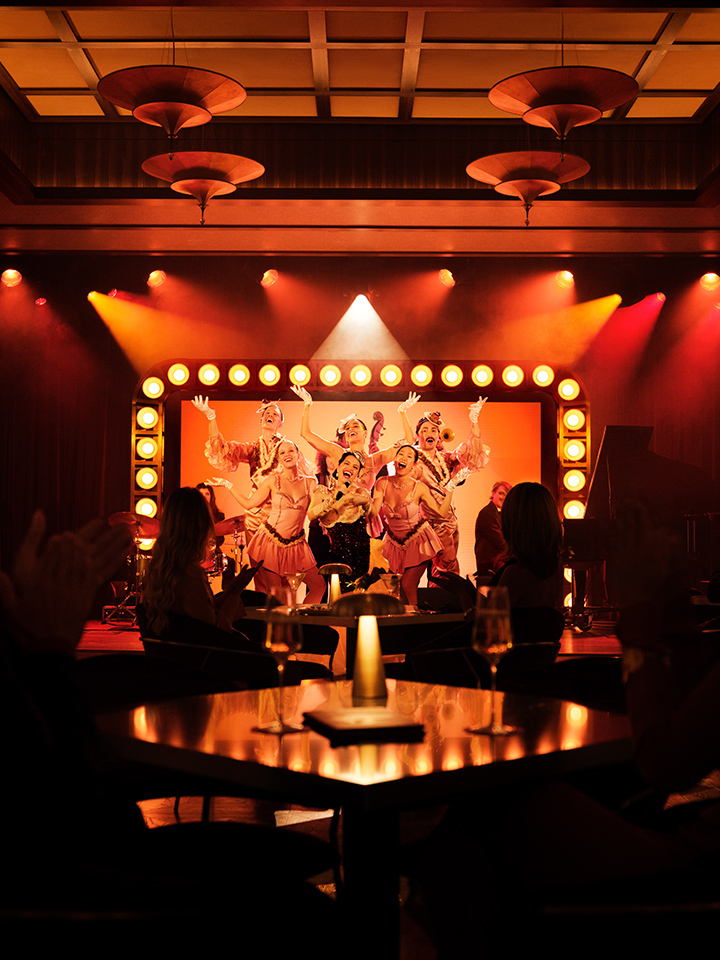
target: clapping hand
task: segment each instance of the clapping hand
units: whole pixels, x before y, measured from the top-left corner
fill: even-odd
[[[480,412],[482,408],[487,401],[488,398],[479,397],[478,401],[469,406],[469,416],[472,423],[477,423],[479,418]]]
[[[312,398],[309,392],[303,387],[293,384],[291,387],[292,391],[301,399],[304,401],[305,406],[311,406],[313,402]]]
[[[196,409],[205,415],[209,421],[210,421],[216,418],[216,413],[208,404],[209,397],[204,398],[200,395],[193,398],[192,402]]]

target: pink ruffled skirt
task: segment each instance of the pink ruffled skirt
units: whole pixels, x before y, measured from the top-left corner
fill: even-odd
[[[391,572],[401,574],[408,568],[420,565],[428,562],[442,549],[441,541],[430,524],[426,522],[412,537],[405,546],[401,547],[386,535],[383,547],[383,554],[388,562]]]
[[[265,569],[283,576],[312,569],[317,564],[305,538],[289,545],[284,545],[275,540],[263,525],[252,538],[248,546],[248,554],[253,564],[263,561]]]

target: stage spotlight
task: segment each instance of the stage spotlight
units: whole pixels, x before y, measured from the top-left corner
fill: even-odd
[[[136,474],[136,482],[139,487],[146,490],[150,490],[156,486],[158,482],[158,476],[156,471],[150,467],[142,467]]]
[[[489,385],[494,378],[494,374],[491,368],[486,365],[478,365],[473,370],[471,376],[474,384],[480,387],[485,387]]]
[[[118,296],[118,292],[117,288],[113,288],[108,292],[107,296],[110,298],[115,298]]]
[[[510,387],[517,387],[524,381],[524,371],[518,365],[509,365],[502,371],[502,379],[505,384]]]
[[[555,376],[554,371],[550,366],[544,365],[540,365],[534,369],[532,377],[535,384],[542,387],[550,385],[553,381]]]
[[[583,519],[585,511],[585,506],[580,500],[571,500],[565,503],[563,510],[564,517],[568,519]]]
[[[275,284],[279,278],[278,270],[271,269],[264,272],[260,282],[263,287],[269,287]]]
[[[35,299],[35,305],[38,306],[42,306],[46,305],[47,301],[47,299],[43,297],[42,297]]]
[[[372,376],[370,368],[363,364],[358,364],[351,369],[350,376],[352,383],[357,386],[365,386],[370,383]]]
[[[568,289],[574,286],[574,277],[571,271],[563,270],[556,274],[555,281],[558,286],[563,289]]]
[[[411,380],[415,386],[425,387],[431,383],[433,376],[432,370],[426,365],[422,364],[414,366],[411,372]]]
[[[439,270],[438,276],[441,283],[445,286],[449,288],[453,288],[456,282],[454,277],[452,273],[449,269],[444,268]]]
[[[578,461],[584,458],[586,452],[586,448],[583,441],[576,439],[570,439],[564,445],[563,451],[566,459],[573,461]]]
[[[463,371],[456,365],[446,365],[441,372],[441,379],[446,386],[453,387],[459,386],[463,378]]]
[[[585,486],[586,480],[585,474],[579,470],[571,470],[563,475],[563,483],[566,489],[573,491],[579,491]]]
[[[138,442],[136,446],[137,455],[143,459],[153,459],[156,455],[158,451],[158,443],[152,437],[143,437]]]
[[[189,378],[189,369],[185,364],[177,363],[171,366],[168,371],[168,378],[174,385],[181,385],[187,382]]]
[[[206,363],[198,370],[198,379],[205,385],[213,385],[218,382],[220,374],[217,366],[210,363]]]
[[[296,364],[289,370],[289,378],[292,383],[299,386],[303,386],[309,383],[311,378],[311,371],[306,365],[300,364]]]
[[[580,386],[576,380],[569,378],[562,381],[558,386],[558,393],[561,398],[566,401],[574,400],[580,394]]]
[[[147,497],[146,498],[142,498],[135,503],[135,512],[149,517],[155,516],[157,512],[157,505],[155,501]]]
[[[159,377],[149,377],[142,383],[142,391],[147,398],[156,399],[163,394],[165,387],[164,383]]]
[[[147,285],[152,288],[160,287],[167,279],[167,276],[165,272],[161,270],[153,270],[149,275],[147,281]]]
[[[568,409],[563,416],[563,422],[566,429],[574,431],[582,429],[584,427],[586,418],[584,412],[578,409]]]
[[[143,407],[137,412],[136,417],[137,422],[140,427],[146,429],[151,429],[155,427],[159,420],[159,416],[157,410],[151,407]]]
[[[720,285],[720,278],[716,273],[708,272],[703,275],[700,280],[700,284],[705,290],[712,291],[716,290]]]
[[[336,386],[340,381],[341,377],[341,373],[339,368],[331,363],[322,367],[319,374],[320,379],[323,384],[327,386]]]
[[[279,368],[273,364],[265,364],[259,369],[258,377],[261,383],[265,386],[274,386],[279,382],[281,374]]]
[[[228,376],[231,382],[240,386],[245,385],[249,381],[250,375],[249,368],[243,364],[235,364],[230,368]]]
[[[19,285],[22,281],[22,275],[17,269],[9,268],[4,270],[0,278],[4,286],[11,288]]]
[[[402,371],[396,364],[387,364],[382,369],[380,373],[380,378],[383,384],[390,387],[398,386],[402,380]]]
[[[665,302],[666,301],[666,297],[664,293],[660,292],[659,291],[656,295],[657,300],[661,302]]]

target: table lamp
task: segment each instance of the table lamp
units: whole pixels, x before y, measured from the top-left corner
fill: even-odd
[[[340,576],[349,577],[352,575],[352,569],[349,565],[340,563],[329,563],[321,566],[318,571],[323,576],[330,576],[330,582],[329,603],[333,604],[341,597],[342,593],[340,582]]]
[[[404,614],[404,606],[398,599],[386,594],[372,593],[354,593],[342,595],[332,606],[332,614],[339,616],[350,616],[358,618],[358,628],[357,645],[354,666],[354,675],[352,699],[354,706],[383,706],[387,700],[387,691],[376,617],[381,615]]]

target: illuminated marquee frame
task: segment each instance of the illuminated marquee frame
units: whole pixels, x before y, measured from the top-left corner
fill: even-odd
[[[422,362],[404,361],[396,363],[369,360],[306,361],[218,360],[168,360],[155,365],[141,378],[134,393],[132,431],[132,512],[156,517],[162,506],[166,476],[166,445],[167,404],[170,397],[181,394],[183,400],[200,393],[221,399],[261,396],[266,390],[287,391],[293,384],[312,388],[318,399],[342,399],[365,392],[391,395],[413,388],[446,396],[448,400],[461,400],[468,391],[486,393],[491,401],[511,398],[513,394],[526,398],[551,397],[555,404],[557,455],[554,480],[543,465],[543,482],[554,487],[563,516],[574,519],[583,517],[591,463],[590,406],[583,384],[567,367],[542,364],[533,366],[495,361]]]

